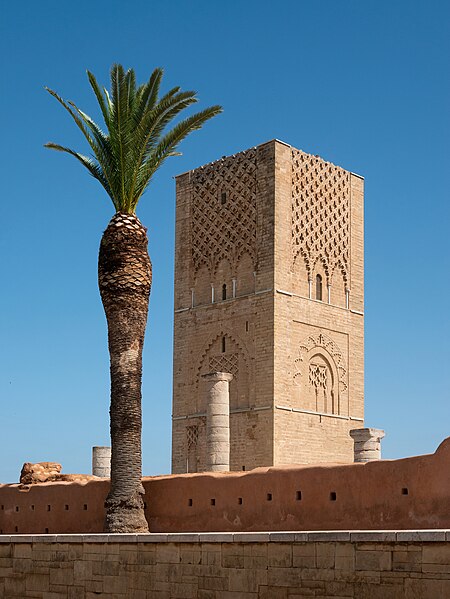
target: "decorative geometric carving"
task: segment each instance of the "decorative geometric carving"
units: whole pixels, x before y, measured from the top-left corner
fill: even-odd
[[[198,387],[201,379],[201,375],[211,371],[230,372],[235,378],[239,378],[239,370],[241,370],[241,376],[246,377],[249,373],[249,361],[247,351],[238,339],[222,331],[213,338],[212,338],[204,350],[199,360],[196,375],[196,386]],[[226,347],[232,351],[223,353],[218,353],[216,348],[215,353],[211,355],[212,348],[224,336],[226,340]]]
[[[312,274],[316,261],[321,260],[329,284],[336,268],[338,268],[347,283],[348,277],[349,253],[349,226],[350,174],[344,170],[315,156],[293,149],[292,154],[292,246],[293,252],[292,263],[302,257],[305,261],[308,274]]]
[[[198,441],[199,432],[198,427],[198,425],[196,425],[186,426],[187,444],[188,449],[189,449],[196,446]]]
[[[195,274],[204,263],[213,276],[221,259],[227,259],[234,270],[241,255],[247,252],[255,264],[256,252],[256,149],[251,149],[233,156],[227,157],[195,170],[192,176],[191,242],[193,266]]]
[[[209,367],[211,372],[224,372],[233,374],[233,378],[237,378],[238,374],[238,353],[225,353],[220,355],[211,356],[209,360]]]
[[[327,368],[322,365],[310,363],[309,370],[309,381],[311,385],[317,388],[323,388],[325,391],[327,388]]]
[[[299,348],[298,356],[295,360],[295,366],[294,381],[299,383],[298,377],[302,375],[302,365],[305,360],[305,354],[309,353],[315,348],[323,348],[332,357],[337,370],[340,390],[345,391],[347,387],[346,377],[347,371],[344,358],[338,345],[330,338],[322,333],[309,335],[301,344]],[[311,369],[309,372],[310,380],[311,382]]]

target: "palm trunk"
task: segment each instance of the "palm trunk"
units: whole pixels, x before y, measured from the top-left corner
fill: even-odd
[[[110,222],[102,237],[99,254],[99,288],[107,320],[110,358],[111,388],[110,423],[112,452],[111,461],[111,487],[105,503],[106,512],[105,527],[106,532],[148,532],[148,526],[144,512],[142,477],[141,434],[141,397],[142,355],[151,283],[151,264],[147,249],[148,242],[146,230],[135,215],[117,213]]]

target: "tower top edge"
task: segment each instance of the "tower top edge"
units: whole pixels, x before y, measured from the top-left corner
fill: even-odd
[[[365,180],[362,175],[346,169],[327,160],[316,154],[316,155],[297,148],[277,138],[272,139],[233,154],[221,156],[220,158],[195,168],[180,173],[174,177],[176,179],[190,173],[192,173],[214,165],[218,165],[224,160],[236,157],[249,151],[257,149],[270,144],[280,144],[309,156],[313,156],[322,161],[333,166],[336,166],[359,178]]]

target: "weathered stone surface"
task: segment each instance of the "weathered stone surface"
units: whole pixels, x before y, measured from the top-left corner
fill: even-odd
[[[381,439],[385,437],[385,433],[382,429],[368,428],[363,428],[359,429],[354,429],[349,432],[354,441],[354,462],[367,462],[381,459]]]
[[[20,484],[24,487],[35,484],[53,482],[86,482],[92,480],[96,480],[97,476],[82,474],[61,474],[62,465],[55,462],[41,462],[39,463],[24,463],[20,477]]]
[[[233,378],[232,373],[218,372],[210,372],[202,376],[206,389],[206,404],[207,408],[206,427],[206,470],[215,472],[222,471],[229,471],[230,463],[230,445],[229,410],[229,383]]]
[[[142,598],[149,597],[220,599],[300,599],[307,597],[326,599],[443,599],[450,596],[450,562],[449,543],[436,541],[385,542],[366,544],[351,541],[313,540],[297,544],[286,532],[285,541],[279,532],[276,541],[270,541],[270,533],[238,534],[230,543],[226,540],[234,535],[221,533],[208,536],[207,541],[203,541],[204,535],[169,535],[165,538],[149,535],[71,535],[58,535],[52,543],[23,538],[20,543],[0,540],[0,546],[8,547],[8,554],[0,559],[0,596],[15,598],[34,597],[78,599],[97,596]]]
[[[107,446],[94,446],[92,449],[92,475],[103,478],[109,478],[111,469],[111,447]]]
[[[42,462],[38,463],[24,463],[20,476],[20,484],[32,484],[57,480],[62,469],[62,465],[55,462]]]

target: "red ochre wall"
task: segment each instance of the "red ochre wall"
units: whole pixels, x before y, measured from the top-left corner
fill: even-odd
[[[450,528],[450,437],[440,445],[434,454],[389,461],[385,460],[363,464],[259,468],[248,472],[186,474],[144,478],[146,513],[151,532],[175,532],[299,530],[353,530]],[[0,534],[86,533],[103,531],[103,503],[108,491],[109,480],[100,480],[83,483],[44,483],[22,488],[18,485],[0,485]]]

